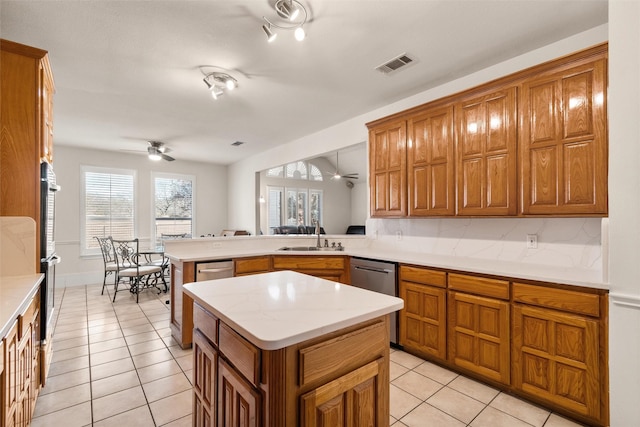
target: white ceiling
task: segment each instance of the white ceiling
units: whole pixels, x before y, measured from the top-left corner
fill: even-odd
[[[263,15],[275,19],[273,0],[143,1],[3,1],[0,5],[0,37],[48,50],[55,78],[54,139],[56,144],[115,150],[146,150],[146,139],[165,141],[175,159],[229,164],[509,58],[607,22],[607,0],[421,0],[300,0],[309,10],[311,21],[306,24],[307,40],[295,42],[292,32],[281,31],[275,43],[268,43],[261,28]],[[240,88],[214,102],[202,80],[201,65],[218,66],[237,78]],[[373,68],[406,51],[417,60],[404,70],[385,77]],[[230,145],[235,141],[246,142],[238,148]]]

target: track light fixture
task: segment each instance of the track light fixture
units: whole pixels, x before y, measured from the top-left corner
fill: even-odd
[[[261,26],[267,37],[269,42],[272,42],[277,36],[272,27],[285,30],[293,30],[295,39],[301,41],[305,39],[306,35],[303,26],[306,22],[308,18],[308,14],[306,8],[297,0],[277,0],[274,5],[277,16],[285,22],[279,24],[275,23],[263,16],[263,20],[267,23]]]
[[[210,91],[213,98],[216,99],[227,91],[231,91],[235,89],[238,85],[237,80],[228,74],[220,72],[213,72],[206,74],[203,80],[207,87]]]

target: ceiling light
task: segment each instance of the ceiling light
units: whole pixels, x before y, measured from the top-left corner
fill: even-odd
[[[277,33],[272,32],[270,26],[271,28],[271,24],[266,24],[262,26],[263,29],[268,38],[268,42],[271,42],[275,40],[277,36]]]
[[[277,17],[285,21],[279,24],[274,22],[263,16],[263,18],[266,24],[262,25],[263,30],[267,36],[269,42],[273,41],[276,37],[276,33],[272,32],[272,27],[287,30],[293,30],[295,31],[294,35],[296,40],[301,41],[305,39],[306,35],[303,26],[306,22],[308,18],[308,14],[306,8],[297,0],[276,0],[274,7]]]
[[[225,90],[230,91],[238,87],[238,83],[235,78],[226,73],[220,72],[213,72],[206,74],[203,80],[207,87],[210,91],[213,98],[216,99],[220,96],[224,94]]]
[[[148,156],[149,159],[154,161],[158,161],[162,159],[161,152],[158,148],[153,147],[149,147],[148,152],[149,153]]]

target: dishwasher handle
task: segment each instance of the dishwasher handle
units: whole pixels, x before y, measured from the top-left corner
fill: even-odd
[[[233,267],[226,267],[222,268],[209,268],[199,269],[198,272],[203,274],[214,273],[225,272],[234,270],[233,269]]]
[[[393,272],[393,270],[389,269],[382,269],[371,267],[360,266],[356,265],[354,268],[356,270],[360,270],[373,272],[378,273],[388,274]]]

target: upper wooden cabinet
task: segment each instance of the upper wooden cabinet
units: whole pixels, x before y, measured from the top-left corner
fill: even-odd
[[[534,215],[577,216],[607,216],[607,170],[608,142],[606,105],[607,67],[607,43],[562,58],[530,68],[483,85],[369,123],[371,217],[490,216],[530,216]]]
[[[456,105],[456,129],[458,138],[457,151],[457,211],[459,215],[513,215],[517,214],[516,148],[516,87],[510,87],[487,95],[474,97],[462,101]]]
[[[409,211],[409,216],[422,216],[455,215],[454,152],[453,106],[445,106],[424,111],[408,119],[408,134],[407,163],[409,187],[408,195]]]
[[[370,129],[369,135],[370,147],[370,193],[371,217],[391,217],[406,216],[407,212],[406,159],[406,120],[399,120]]]
[[[520,104],[522,119],[521,137],[523,205],[522,210],[526,214],[607,214],[607,156],[608,150],[606,104],[606,57],[586,64],[549,73],[527,81],[522,86],[522,98]]]

